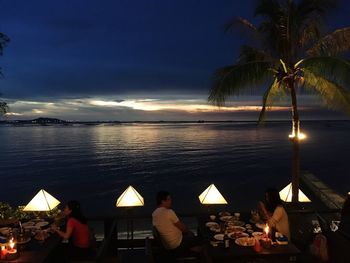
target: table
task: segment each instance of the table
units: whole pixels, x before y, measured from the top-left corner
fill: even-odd
[[[42,243],[40,243],[36,240],[34,238],[29,242],[23,246],[24,245],[19,245],[18,249],[19,251],[19,257],[15,260],[7,261],[9,260],[0,260],[0,263],[11,263],[9,262],[18,263],[40,263],[45,262],[45,261],[52,251],[60,244],[62,239],[57,235],[52,235]],[[22,248],[24,250],[21,250],[21,246]]]
[[[220,243],[217,247],[213,247],[210,243],[210,240],[212,240],[213,234],[205,225],[206,222],[211,221],[208,216],[203,216],[198,219],[198,234],[208,241],[206,245],[206,249],[210,258],[211,258],[213,262],[234,262],[239,259],[247,260],[258,259],[268,259],[269,261],[284,262],[296,261],[296,256],[300,254],[300,250],[293,245],[290,241],[288,245],[274,245],[268,249],[262,248],[261,252],[255,252],[254,247],[245,247],[237,245],[234,240],[230,240],[230,247],[225,250],[223,243]],[[242,213],[241,216],[242,220],[248,223],[249,221],[249,213]],[[253,223],[252,225],[254,231],[263,231],[260,229],[254,228]]]

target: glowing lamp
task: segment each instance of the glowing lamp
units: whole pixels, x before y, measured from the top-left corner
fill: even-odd
[[[281,199],[286,202],[291,202],[292,200],[292,185],[291,183],[289,184],[279,192],[280,196]],[[298,201],[301,202],[311,202],[311,200],[299,189],[298,197]]]
[[[199,199],[202,205],[203,204],[227,204],[227,202],[220,192],[218,190],[214,184],[211,184],[208,188],[199,195]]]
[[[118,198],[116,203],[116,207],[127,207],[144,206],[144,200],[142,196],[131,186],[129,186]]]
[[[307,138],[306,134],[300,132],[297,136],[295,136],[294,131],[293,133],[289,135],[290,140],[291,139],[295,139],[293,138],[297,137],[298,140],[303,140]]]
[[[292,134],[289,135],[290,140],[291,139],[295,139],[295,138],[299,140],[303,140],[306,139],[307,135],[301,132],[300,131],[300,125],[298,125],[297,131],[296,133],[298,134],[295,134],[295,123],[293,120],[292,126],[293,124],[292,130]]]
[[[49,211],[53,209],[59,204],[60,204],[60,201],[59,201],[51,195],[44,190],[42,188],[34,197],[25,207],[23,210],[24,211]]]

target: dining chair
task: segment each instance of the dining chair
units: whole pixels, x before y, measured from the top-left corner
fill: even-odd
[[[154,243],[152,247],[155,262],[163,262],[184,263],[192,263],[199,262],[199,258],[198,257],[195,253],[191,252],[189,252],[183,255],[181,253],[180,256],[176,250],[172,250],[166,249],[163,243],[159,232],[155,226],[152,226],[152,231],[154,239]]]

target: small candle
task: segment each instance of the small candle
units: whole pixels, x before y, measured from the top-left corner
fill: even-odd
[[[17,249],[13,248],[15,247],[15,243],[13,238],[11,238],[9,242],[9,247],[7,259],[10,260],[16,259],[17,257]]]
[[[8,252],[8,250],[7,250],[5,245],[3,245],[1,246],[0,259],[4,260],[5,259],[6,259]]]
[[[9,242],[9,248],[10,248],[9,252],[12,251],[17,250],[14,248],[15,244],[14,240],[12,237]]]
[[[268,240],[269,227],[267,223],[264,229],[266,241]]]

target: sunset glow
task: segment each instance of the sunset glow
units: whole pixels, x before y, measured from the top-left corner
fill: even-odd
[[[124,107],[131,108],[135,110],[152,111],[173,110],[191,112],[195,112],[228,111],[228,112],[235,111],[260,111],[262,106],[239,106],[221,107],[219,108],[213,105],[204,104],[200,104],[199,101],[177,101],[177,103],[157,101],[158,100],[128,100],[119,102],[113,101],[94,100],[90,101],[90,105],[105,107]],[[271,107],[270,111],[271,110],[286,110],[290,107]]]

